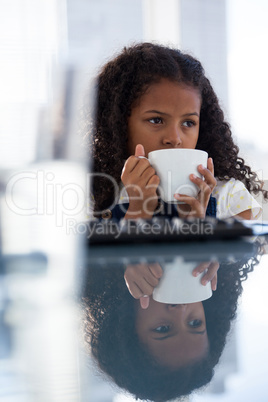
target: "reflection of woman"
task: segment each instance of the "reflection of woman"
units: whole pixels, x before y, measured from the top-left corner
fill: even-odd
[[[142,343],[160,365],[175,369],[182,367],[201,360],[208,354],[208,338],[206,328],[206,322],[204,310],[202,302],[198,302],[185,304],[170,304],[171,301],[164,303],[157,302],[151,297],[154,289],[158,284],[161,279],[163,272],[162,267],[158,264],[148,264],[127,265],[124,275],[125,282],[131,295],[136,299],[140,299],[140,306],[138,302],[135,307],[136,317],[136,331],[139,338]],[[206,285],[209,281],[212,289],[216,291],[217,281],[217,271],[219,267],[219,263],[215,261],[198,264],[191,273],[195,277],[202,273],[201,284]]]
[[[92,354],[102,371],[107,374],[120,387],[128,391],[138,398],[159,401],[164,401],[188,394],[208,383],[213,375],[213,368],[218,362],[226,342],[226,337],[236,313],[238,298],[242,291],[242,283],[257,262],[257,258],[253,258],[249,261],[244,260],[233,263],[222,263],[218,272],[218,288],[211,298],[199,304],[199,312],[202,316],[200,321],[205,321],[207,336],[203,338],[202,353],[193,359],[189,358],[177,365],[180,351],[176,351],[177,355],[175,366],[170,360],[160,363],[153,349],[146,347],[146,343],[137,329],[139,320],[139,302],[130,295],[124,281],[123,274],[123,267],[108,267],[108,269],[97,267],[88,267],[83,296],[83,302],[85,314],[85,324],[86,340],[90,347]],[[181,314],[188,309],[184,306],[168,305],[171,310],[181,310],[176,314]],[[155,303],[150,301],[151,309]],[[203,326],[199,331],[203,333]]]
[[[200,361],[208,354],[208,338],[206,328],[205,314],[202,302],[186,304],[169,304],[156,302],[152,299],[147,310],[142,309],[138,306],[136,317],[136,329],[139,339],[148,349],[148,350],[159,364],[170,369],[177,369],[192,363]]]

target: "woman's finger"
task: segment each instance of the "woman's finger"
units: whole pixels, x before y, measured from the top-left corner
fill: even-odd
[[[208,163],[208,168],[206,168],[202,165],[199,165],[198,168],[199,173],[203,175],[204,179],[196,178],[201,180],[209,186],[212,191],[215,186],[216,186],[217,182],[214,176],[214,169],[213,165],[211,166],[210,167],[210,163]],[[210,170],[211,168],[212,170],[212,171]]]
[[[210,264],[211,263],[206,261],[201,263],[196,267],[194,269],[192,272],[192,275],[196,277],[203,272],[209,267]]]
[[[146,295],[142,296],[139,300],[140,300],[140,304],[142,309],[147,309],[149,306],[150,299],[148,295]]]
[[[141,173],[140,178],[142,180],[142,184],[146,186],[150,183],[149,182],[151,183],[151,179],[154,177],[158,178],[158,176],[157,176],[154,168],[150,165]],[[159,181],[160,183],[160,178]]]
[[[132,155],[126,161],[122,170],[121,178],[122,178],[127,175],[129,175],[130,171],[131,173],[135,167],[138,163],[139,162],[138,158]]]
[[[149,269],[153,276],[154,274],[155,278],[160,279],[162,277],[163,271],[163,270],[160,264],[156,263],[152,264],[150,264],[148,265]]]
[[[211,281],[211,289],[214,291],[216,291],[217,287],[217,272]]]
[[[128,281],[126,280],[125,282],[130,293],[135,299],[139,299],[141,297],[145,295],[150,295],[153,293],[154,287],[149,284],[148,283],[148,282],[144,280],[136,281]]]
[[[204,218],[205,216],[205,208],[201,202],[197,199],[196,198],[185,195],[179,194],[175,194],[174,197],[175,199],[188,205],[190,207],[189,211],[185,210],[185,206],[182,204],[178,204],[177,207],[179,215],[183,217],[186,216],[186,217],[195,216],[200,218]]]
[[[147,168],[151,167],[151,166],[147,158],[143,158],[132,155],[126,161],[122,170],[121,179],[123,179],[129,175],[130,173],[134,173],[138,178]]]
[[[155,287],[158,285],[159,281],[160,280],[153,275],[152,275],[150,271],[146,272],[148,273],[143,274],[145,275],[139,281],[143,283],[143,288],[148,285],[154,288]]]
[[[126,282],[126,285],[131,295],[136,299],[138,299],[144,295],[144,294],[141,289],[137,286],[137,284],[133,282],[129,283],[128,281],[124,281]]]
[[[204,175],[204,180],[201,178],[193,174],[190,175],[190,179],[193,183],[199,187],[200,191],[201,192],[205,194],[206,196],[210,196],[211,193],[213,189],[216,185],[216,181],[214,177],[208,169],[205,169],[205,171],[202,171],[203,177]]]
[[[150,164],[148,160],[145,158],[141,158],[135,157],[137,161],[136,165],[134,167],[131,172],[132,173],[136,173],[134,174],[138,177],[140,176],[149,168],[153,169]]]
[[[137,287],[141,290],[143,296],[144,295],[151,295],[155,287],[158,283],[158,280],[154,278],[155,279],[150,278],[153,283],[155,283],[156,280],[156,284],[151,285],[147,280],[145,277],[139,277],[141,278],[137,278],[134,283],[135,283]]]
[[[210,156],[208,159],[207,168],[209,169],[213,176],[214,176],[214,165],[213,160]]]
[[[137,144],[135,150],[135,156],[138,157],[145,157],[145,152],[144,148],[142,144]]]
[[[207,271],[204,275],[201,280],[201,283],[205,286],[208,282],[212,280],[215,275],[216,275],[219,268],[219,263],[217,261],[213,261],[209,266]]]
[[[162,270],[160,266],[158,267],[153,265],[158,265],[156,264],[138,264],[136,267],[135,280],[138,285],[142,288],[143,287],[147,284],[153,287],[157,286],[159,282],[159,278],[157,277],[157,273],[159,273],[159,268]],[[162,274],[160,272],[160,278]],[[156,274],[153,273],[155,272]]]

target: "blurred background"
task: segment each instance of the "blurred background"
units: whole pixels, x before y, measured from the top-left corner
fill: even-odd
[[[268,178],[267,153],[268,149],[266,117],[267,113],[268,70],[268,2],[264,0],[168,0],[0,0],[0,156],[1,238],[3,255],[29,257],[25,264],[21,259],[19,265],[5,265],[6,271],[0,271],[0,317],[9,312],[3,323],[2,332],[5,346],[0,355],[0,377],[8,386],[0,387],[0,401],[77,400],[79,386],[79,368],[76,363],[76,350],[74,346],[75,308],[71,301],[73,280],[75,276],[77,248],[74,239],[66,235],[66,218],[78,217],[83,208],[70,194],[79,191],[77,187],[63,187],[71,182],[84,189],[85,161],[74,138],[77,129],[76,118],[81,100],[90,80],[102,65],[124,46],[141,41],[153,41],[177,47],[192,54],[200,59],[214,87],[241,150],[241,154],[259,174],[260,178]],[[253,380],[255,367],[251,359],[253,344],[255,353],[262,353],[257,347],[259,338],[249,339],[245,337],[247,327],[257,325],[259,333],[268,334],[267,313],[261,308],[259,314],[254,314],[260,305],[267,305],[267,298],[260,300],[261,295],[266,296],[261,274],[256,273],[245,295],[236,343],[230,346],[231,368],[222,371],[206,396],[193,397],[193,401],[238,401],[237,390],[243,388],[247,389],[242,401],[252,401],[257,388],[262,392],[255,398],[258,402],[267,400],[267,392]],[[53,330],[46,344],[56,360],[58,371],[35,378],[37,383],[51,384],[55,373],[59,385],[68,375],[71,392],[62,394],[61,386],[52,387],[58,398],[49,396],[32,398],[32,392],[25,378],[32,377],[36,362],[32,352],[32,364],[29,373],[20,367],[25,357],[18,352],[17,339],[24,339],[28,356],[32,343],[33,329],[28,333],[23,326],[34,317],[37,299],[38,309],[48,321],[42,321],[55,330],[55,325],[50,320],[50,312],[54,310],[56,322],[64,320],[58,329],[63,334],[68,329],[70,336],[63,345],[61,335],[56,340]],[[27,176],[28,181],[15,188],[26,212],[23,217],[11,212],[3,193],[13,174],[22,171],[44,173],[46,191],[51,191],[50,182],[60,190],[61,216],[55,216],[54,205],[44,205],[45,212],[36,213],[36,198],[34,176]],[[121,402],[129,399],[95,378],[91,380],[92,402]],[[242,366],[242,361],[247,363],[239,375],[228,377],[227,373]],[[35,338],[42,342],[42,332],[35,321]],[[259,383],[261,373],[267,377],[267,365],[263,364],[259,369]],[[59,373],[62,365],[67,370],[62,378]],[[25,284],[18,298],[18,288],[21,283]],[[46,303],[48,288],[50,293],[50,304]],[[20,273],[29,268],[26,277]],[[39,196],[44,199],[44,188]],[[68,189],[70,197],[64,198]],[[64,110],[64,122],[60,119]]]

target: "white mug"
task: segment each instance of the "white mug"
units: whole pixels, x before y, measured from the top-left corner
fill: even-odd
[[[212,296],[211,282],[208,282],[205,286],[201,284],[201,280],[204,274],[203,273],[196,277],[192,275],[193,270],[198,266],[198,262],[185,262],[182,257],[176,257],[172,263],[161,264],[163,269],[163,274],[158,284],[154,289],[152,296],[155,301],[170,304],[184,304],[193,303],[205,300]]]
[[[205,167],[207,167],[208,154],[204,151],[193,149],[166,149],[164,150],[159,150],[153,151],[148,154],[148,159],[150,163],[155,170],[160,179],[159,192],[160,190],[160,197],[166,202],[171,203],[175,203],[179,202],[174,197],[175,193],[196,197],[200,188],[190,181],[189,176],[191,173],[201,178],[203,176],[197,171],[197,166],[201,164]]]

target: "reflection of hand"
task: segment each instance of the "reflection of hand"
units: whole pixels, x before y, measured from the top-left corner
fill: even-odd
[[[156,174],[154,169],[150,164],[148,160],[145,156],[144,148],[141,144],[137,144],[135,152],[135,155],[130,156],[125,163],[121,177],[121,179],[127,191],[129,199],[129,207],[125,218],[130,218],[134,219],[139,217],[146,218],[151,218],[157,206],[158,201],[157,190],[160,180]]]
[[[201,280],[201,283],[205,286],[210,280],[211,282],[211,288],[214,292],[217,288],[217,272],[219,268],[219,264],[216,260],[211,262],[203,262],[196,267],[193,271],[193,276],[197,277],[197,276],[205,271],[206,271]]]
[[[154,289],[158,284],[163,272],[162,268],[158,263],[150,264],[142,263],[144,264],[128,265],[124,274],[124,278],[129,291],[132,296],[136,299],[140,299],[140,303],[142,308],[146,309],[149,305],[149,298],[148,296],[152,295]]]
[[[192,197],[180,194],[175,194],[174,198],[185,203],[186,204],[178,204],[178,212],[180,217],[185,218],[189,217],[204,218],[206,214],[206,210],[208,205],[211,194],[217,183],[214,174],[214,167],[212,158],[208,159],[207,169],[201,165],[198,166],[198,172],[204,176],[204,180],[192,174],[190,176],[190,180],[199,187],[200,190],[197,198]]]

